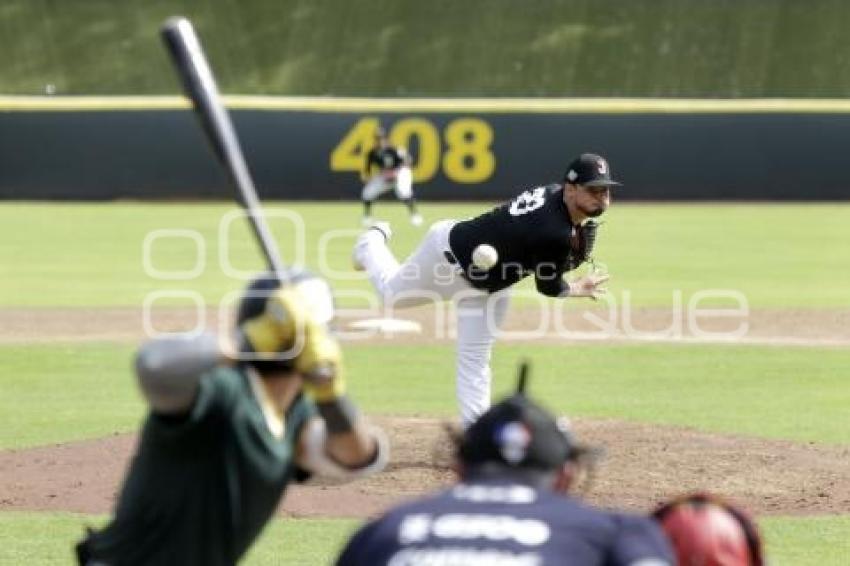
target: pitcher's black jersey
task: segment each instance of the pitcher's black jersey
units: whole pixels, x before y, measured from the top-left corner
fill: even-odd
[[[595,223],[592,230],[583,230],[571,220],[564,198],[562,185],[552,184],[527,190],[511,201],[475,218],[459,222],[452,228],[449,239],[450,246],[457,262],[464,271],[466,277],[474,287],[493,292],[509,287],[530,274],[534,274],[538,291],[548,296],[565,296],[569,290],[562,274],[576,268],[588,258],[593,239],[584,236],[591,231],[595,236]],[[498,262],[486,272],[472,264],[472,251],[480,244],[490,244],[498,253]]]

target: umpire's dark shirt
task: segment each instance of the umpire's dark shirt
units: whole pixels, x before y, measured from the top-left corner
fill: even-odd
[[[402,506],[363,528],[353,537],[338,559],[337,566],[371,565],[413,566],[419,564],[450,566],[547,566],[551,565],[578,566],[666,566],[674,563],[669,544],[657,525],[649,518],[604,512],[586,506],[571,498],[519,484],[492,482],[482,482],[458,485],[435,496]]]
[[[567,294],[568,286],[562,277],[563,273],[577,267],[584,259],[577,241],[575,251],[571,245],[571,238],[580,232],[571,220],[564,200],[563,185],[554,184],[527,190],[513,200],[477,217],[455,224],[450,233],[450,247],[457,261],[466,273],[466,277],[474,287],[493,292],[506,288],[533,273],[538,290],[545,295],[555,297]],[[490,244],[499,254],[499,262],[487,272],[480,270],[472,266],[472,252],[479,244]]]

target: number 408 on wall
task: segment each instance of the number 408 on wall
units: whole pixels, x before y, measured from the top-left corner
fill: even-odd
[[[414,162],[412,169],[414,182],[427,182],[435,176],[441,165],[444,175],[451,181],[468,184],[484,182],[494,173],[496,161],[491,148],[494,137],[493,129],[486,121],[477,118],[463,117],[451,121],[445,126],[442,137],[445,145],[443,150],[438,129],[431,121],[421,118],[406,118],[395,122],[388,133],[391,144],[411,148],[411,142],[416,138],[418,150],[413,153]],[[330,166],[333,171],[363,171],[366,155],[374,144],[374,135],[379,123],[378,118],[368,117],[360,120],[349,130],[331,153]]]

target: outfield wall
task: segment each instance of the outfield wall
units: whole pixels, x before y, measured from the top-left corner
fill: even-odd
[[[570,157],[584,150],[607,155],[615,175],[627,185],[617,195],[622,200],[827,200],[846,199],[845,149],[850,132],[850,103],[844,101],[772,100],[739,101],[624,99],[582,99],[420,100],[228,97],[261,197],[276,199],[353,199],[359,197],[362,154],[378,121],[384,124],[396,142],[408,145],[416,159],[414,170],[418,196],[424,200],[495,200],[509,197],[526,186],[559,180]],[[77,200],[230,198],[231,194],[196,121],[183,100],[176,97],[114,98],[6,98],[0,99],[0,198]]]

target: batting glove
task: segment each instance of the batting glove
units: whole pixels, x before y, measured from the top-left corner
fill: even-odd
[[[241,329],[255,353],[264,358],[291,355],[294,369],[303,375],[305,382],[305,390],[318,402],[330,401],[342,395],[345,389],[342,367],[342,354],[338,343],[330,334],[325,325],[316,321],[307,306],[304,298],[296,288],[284,287],[274,292],[267,301],[265,311],[259,316],[244,323]]]

